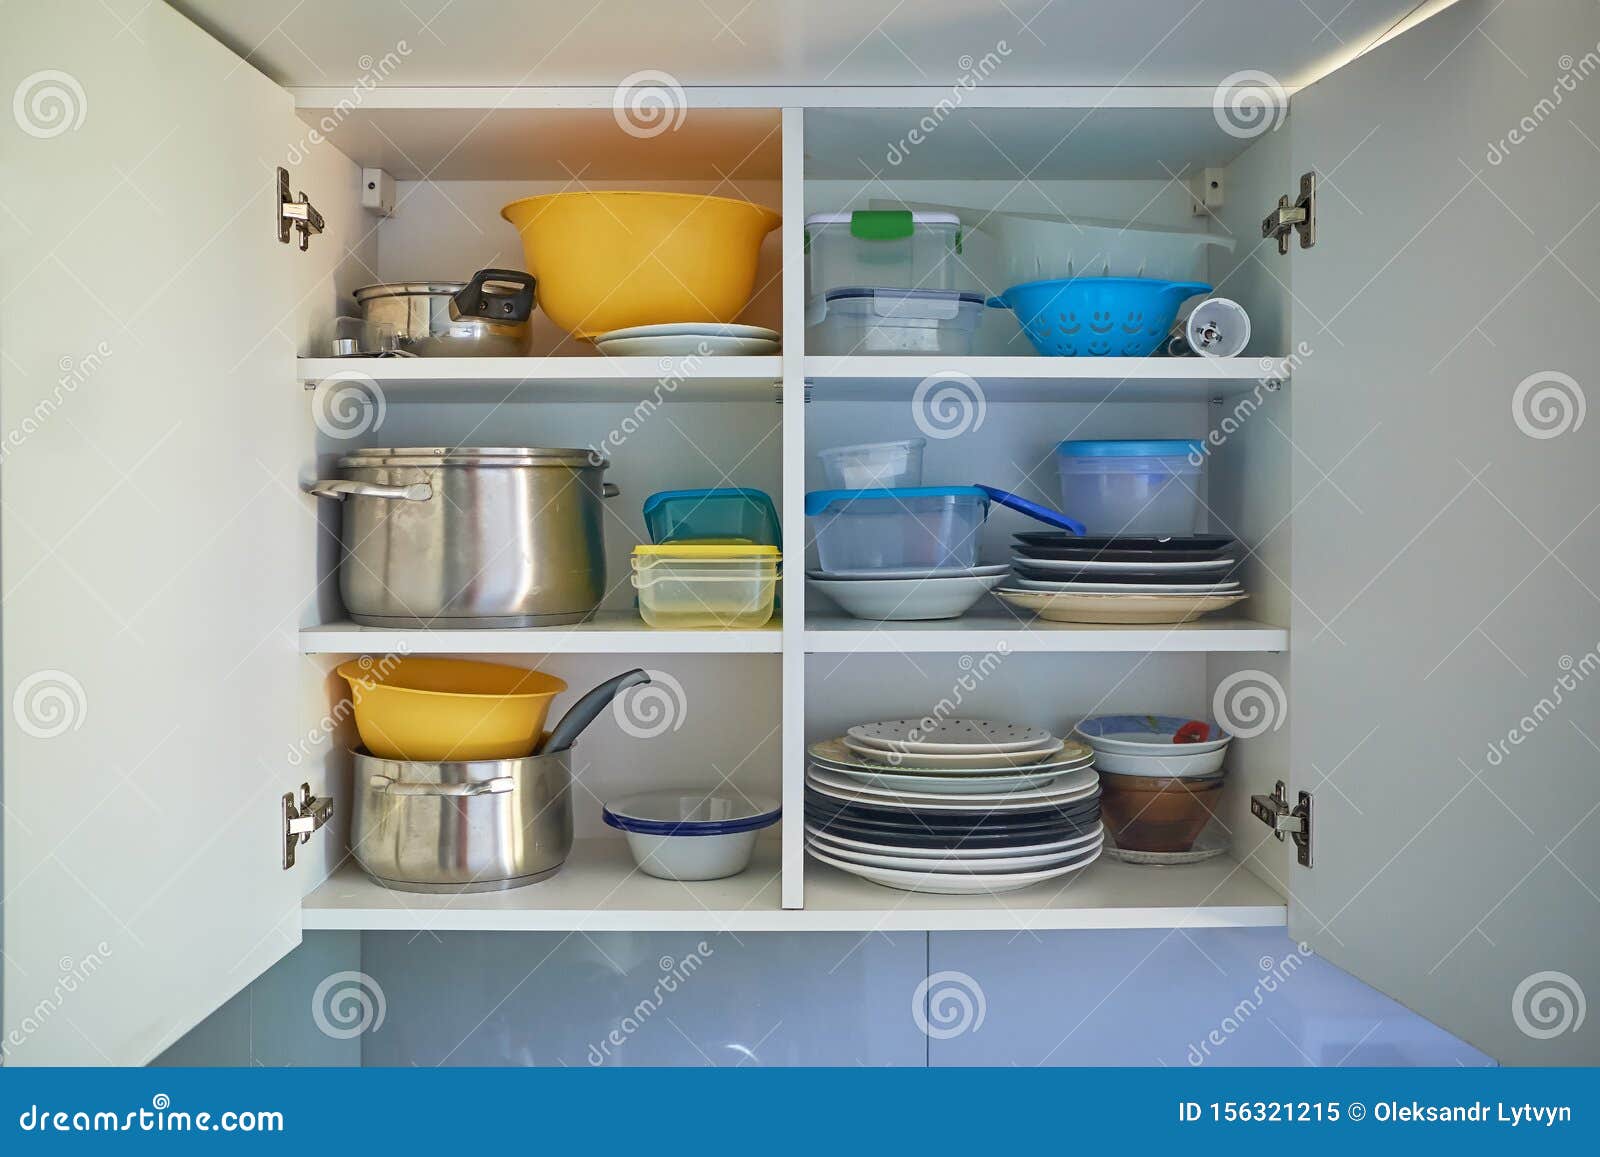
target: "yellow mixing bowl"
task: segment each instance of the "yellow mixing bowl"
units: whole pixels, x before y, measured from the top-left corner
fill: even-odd
[[[761,239],[782,220],[776,212],[746,201],[692,194],[612,191],[559,193],[516,200],[502,208],[502,214],[522,235],[527,269],[536,277],[538,306],[553,322],[583,340],[631,326],[685,322],[734,322],[753,294]]]
[[[568,688],[563,679],[537,671],[504,665],[424,657],[363,658],[342,663],[336,672],[350,684],[357,729],[364,747],[380,758],[420,761],[460,761],[518,758],[533,754],[553,699]]]

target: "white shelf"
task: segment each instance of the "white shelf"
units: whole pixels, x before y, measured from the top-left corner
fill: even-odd
[[[782,373],[780,356],[680,358],[574,356],[509,358],[298,358],[297,379],[309,389],[326,380],[344,381],[370,389],[374,382],[386,402],[601,402],[750,400],[771,402]]]
[[[632,611],[600,612],[591,622],[562,626],[514,629],[399,629],[362,626],[348,621],[300,629],[301,654],[407,653],[412,654],[632,654],[779,653],[782,645],[781,622],[777,617],[759,630],[652,630]]]
[[[1196,864],[1168,867],[1123,864],[1103,856],[1084,871],[1025,890],[982,897],[910,893],[877,885],[807,857],[805,873],[806,919],[815,926],[849,931],[1111,929],[1285,926],[1288,920],[1284,899],[1226,855]]]
[[[302,901],[302,927],[309,930],[434,930],[577,931],[758,930],[780,927],[779,844],[774,840],[760,840],[752,866],[743,874],[723,880],[683,883],[658,879],[639,873],[621,836],[577,841],[563,869],[548,880],[508,891],[445,895],[393,891],[369,878],[355,863],[347,863]]]
[[[979,383],[988,402],[1199,402],[1273,388],[1262,384],[1287,382],[1291,370],[1285,358],[1056,358],[1020,356],[992,357],[905,357],[889,355],[807,356],[803,368],[812,399],[830,401],[909,400],[921,383],[930,377],[960,375]]]
[[[303,900],[302,927],[307,930],[494,931],[843,931],[1170,928],[1284,926],[1287,914],[1282,898],[1228,857],[1174,868],[1135,867],[1104,859],[1064,881],[997,896],[959,897],[916,894],[885,888],[809,860],[806,865],[806,908],[785,910],[779,906],[779,848],[776,840],[761,840],[751,869],[730,879],[692,883],[658,880],[638,873],[621,838],[579,840],[562,871],[547,881],[504,892],[440,895],[397,892],[378,884],[349,862]]]
[[[1002,641],[1009,652],[1076,653],[1089,652],[1183,653],[1204,652],[1274,652],[1288,649],[1288,630],[1238,618],[1209,617],[1183,624],[1141,625],[1107,625],[1060,623],[1019,618],[1003,608],[981,610],[956,619],[919,622],[878,622],[843,616],[808,616],[803,638],[807,653],[893,653],[974,652],[995,650]]]

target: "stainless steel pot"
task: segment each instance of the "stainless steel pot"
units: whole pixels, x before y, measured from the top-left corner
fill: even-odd
[[[469,282],[434,281],[376,284],[357,289],[353,294],[371,331],[383,332],[386,344],[392,339],[394,349],[417,356],[525,356],[531,343],[531,315],[534,305],[535,278],[519,270],[487,269],[477,272]]]
[[[364,870],[391,888],[412,892],[472,892],[510,889],[553,876],[569,854],[573,839],[570,749],[517,759],[459,762],[425,762],[386,760],[356,750],[351,840],[353,854]]]
[[[340,587],[346,610],[357,624],[385,627],[528,627],[580,622],[591,616],[606,593],[601,501],[620,492],[601,478],[608,463],[587,450],[514,447],[464,448],[417,447],[362,450],[338,459],[338,478],[309,483],[308,492],[343,500]]]

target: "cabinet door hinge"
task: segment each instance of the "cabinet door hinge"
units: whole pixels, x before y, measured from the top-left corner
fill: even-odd
[[[1297,806],[1290,807],[1285,783],[1279,780],[1272,795],[1252,795],[1250,807],[1253,815],[1272,829],[1274,836],[1281,842],[1287,836],[1292,837],[1297,850],[1297,862],[1303,867],[1312,868],[1312,795],[1305,791],[1299,792]]]
[[[291,195],[289,174],[286,168],[279,166],[277,170],[276,184],[278,209],[277,222],[277,235],[280,242],[289,244],[292,232],[298,231],[300,235],[299,248],[303,251],[308,249],[310,235],[323,233],[325,223],[323,217],[310,202],[303,190],[297,198]]]
[[[319,830],[332,818],[334,807],[331,797],[313,797],[308,783],[302,783],[298,803],[294,792],[284,793],[281,800],[281,809],[284,843],[283,861],[282,865],[285,870],[292,868],[296,861],[296,850],[298,845],[308,842],[315,831]]]
[[[1300,196],[1292,202],[1287,194],[1280,196],[1278,205],[1262,222],[1262,238],[1276,238],[1280,254],[1287,254],[1289,250],[1289,239],[1291,232],[1298,234],[1301,248],[1310,248],[1316,243],[1316,172],[1307,172],[1300,178]]]

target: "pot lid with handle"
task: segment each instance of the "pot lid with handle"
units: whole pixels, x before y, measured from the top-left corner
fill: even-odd
[[[389,447],[357,450],[340,457],[337,464],[341,467],[415,466],[529,467],[608,468],[609,461],[590,450],[578,448],[499,447]]]

